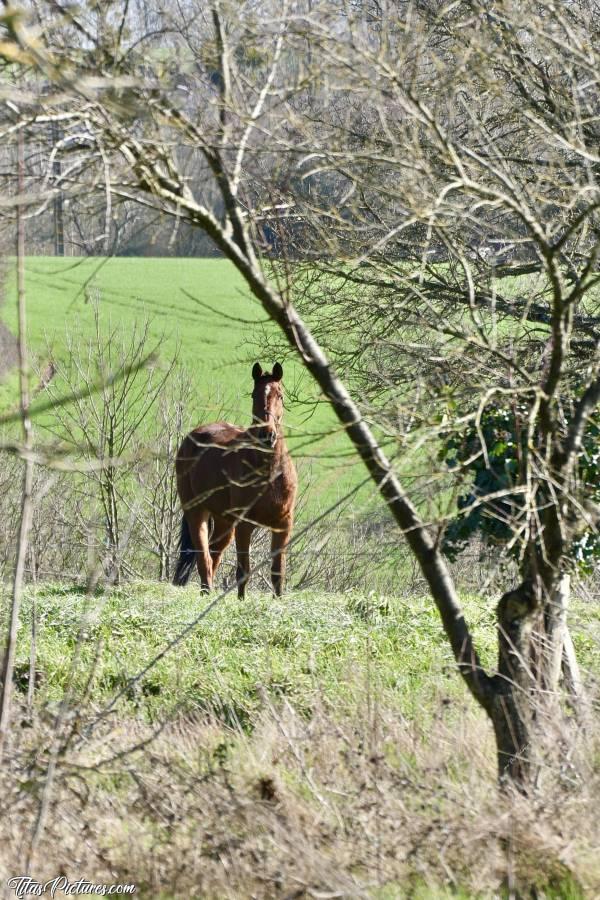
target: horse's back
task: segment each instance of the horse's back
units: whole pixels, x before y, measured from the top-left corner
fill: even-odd
[[[180,446],[176,460],[176,468],[178,491],[184,508],[192,506],[201,506],[219,514],[226,512],[229,505],[229,472],[234,446],[245,430],[226,422],[219,422],[199,426],[187,435]]]

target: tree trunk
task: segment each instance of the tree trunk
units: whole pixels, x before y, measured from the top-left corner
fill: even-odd
[[[576,713],[582,712],[581,705],[584,699],[583,694],[583,684],[572,639],[568,628],[567,617],[570,600],[570,575],[564,574],[557,586],[551,603],[552,613],[548,630],[550,641],[549,646],[550,656],[551,688],[558,693],[562,676],[562,685],[572,707]]]
[[[105,567],[105,573],[111,583],[119,585],[120,580],[120,562],[119,558],[120,542],[118,510],[115,481],[115,473],[113,468],[109,467],[105,473],[102,488],[104,496],[104,504],[107,551]]]
[[[487,711],[493,725],[496,739],[499,777],[502,782],[513,782],[520,790],[526,790],[534,775],[534,706],[531,701],[535,686],[535,676],[531,666],[532,633],[540,618],[538,599],[532,585],[526,581],[518,588],[503,595],[497,607],[499,657],[497,675],[492,679],[493,687]]]
[[[566,629],[564,637],[562,663],[562,669],[565,689],[570,699],[572,705],[578,712],[584,699],[583,694],[583,685],[572,639],[569,630]]]
[[[565,573],[557,583],[549,599],[544,604],[532,583],[527,581],[501,598],[497,608],[499,653],[498,672],[494,678],[487,710],[493,725],[497,743],[498,767],[501,782],[511,782],[524,792],[537,778],[541,764],[557,753],[561,744],[553,730],[563,728],[566,722],[561,705],[561,671],[573,705],[581,696],[581,680],[566,620],[570,591],[570,577]]]
[[[524,793],[534,779],[535,767],[531,754],[534,744],[532,733],[532,724],[522,697],[517,686],[507,686],[497,691],[488,711],[495,733],[499,780],[502,785],[512,784]]]
[[[558,583],[548,604],[545,615],[548,686],[548,690],[557,693],[559,689],[559,685],[562,668],[566,635],[568,634],[567,621],[567,613],[570,596],[570,578],[569,574],[564,574]]]

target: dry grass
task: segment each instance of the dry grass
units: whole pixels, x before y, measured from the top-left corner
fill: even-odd
[[[118,756],[154,734],[150,726],[131,719],[101,724],[87,739],[81,727],[58,765],[46,825],[30,874],[41,880],[63,873],[100,882],[136,882],[139,896],[221,898],[428,897],[559,897],[600,896],[600,863],[597,857],[597,814],[600,798],[600,773],[588,761],[599,759],[600,740],[589,732],[579,737],[579,777],[554,772],[533,802],[497,793],[491,735],[484,719],[469,705],[457,712],[440,701],[430,734],[422,733],[415,721],[404,721],[398,708],[383,708],[367,689],[353,717],[321,704],[304,718],[285,701],[276,708],[265,692],[251,731],[235,731],[208,717],[174,719],[144,748]],[[4,770],[1,802],[2,878],[22,872],[24,836],[29,835],[39,806],[54,731],[40,718],[16,734],[9,770]]]
[[[48,816],[28,874],[41,881],[63,874],[102,883],[135,883],[143,898],[356,898],[435,900],[445,897],[593,899],[600,896],[600,862],[597,852],[597,811],[600,806],[600,729],[590,714],[584,730],[567,721],[575,740],[544,727],[544,745],[556,749],[555,762],[545,770],[538,792],[528,800],[497,791],[492,730],[461,684],[450,661],[436,616],[421,597],[390,598],[292,593],[281,601],[256,595],[243,605],[228,598],[131,691],[124,688],[198,612],[198,591],[130,584],[91,599],[72,589],[46,585],[30,588],[24,602],[14,724],[0,779],[0,881],[22,872],[34,826],[46,796]],[[598,693],[598,607],[590,598],[575,605],[574,636],[591,693]],[[464,597],[480,645],[493,663],[494,625],[485,599]],[[29,656],[27,637],[35,597],[38,617],[34,712],[25,710]],[[107,718],[97,716],[119,692],[123,695]],[[50,791],[47,776],[53,758],[57,763]]]

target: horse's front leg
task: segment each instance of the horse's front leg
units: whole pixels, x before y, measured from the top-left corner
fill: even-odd
[[[255,527],[252,523],[240,522],[236,525],[235,535],[237,558],[236,578],[238,586],[238,599],[244,599],[246,586],[250,572],[250,549],[251,537]]]
[[[287,545],[291,534],[292,526],[292,522],[278,530],[272,531],[271,548],[271,576],[274,594],[278,597],[282,595],[285,577]]]
[[[209,547],[209,524],[210,516],[209,512],[200,508],[195,508],[186,512],[186,517],[189,527],[191,541],[194,548],[196,564],[201,583],[201,592],[208,592],[212,586],[212,565]]]

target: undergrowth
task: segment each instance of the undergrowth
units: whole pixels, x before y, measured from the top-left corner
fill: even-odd
[[[578,898],[600,895],[600,874],[596,850],[596,813],[600,796],[600,740],[593,724],[577,732],[574,755],[528,801],[496,789],[493,735],[456,675],[435,611],[424,597],[297,592],[277,600],[259,594],[242,604],[228,596],[176,646],[151,666],[153,660],[208,603],[193,585],[183,591],[157,584],[130,584],[91,598],[71,587],[57,585],[29,588],[24,602],[17,669],[15,723],[5,758],[0,805],[3,877],[20,872],[24,851],[43,807],[45,823],[29,874],[41,881],[60,873],[104,883],[135,882],[138,896],[151,898],[340,897],[391,898],[499,897]],[[595,606],[581,602],[576,606],[574,635],[592,693],[598,673],[599,618]],[[494,628],[490,602],[474,595],[462,598],[487,665],[493,666]],[[28,708],[30,624],[35,610],[37,626],[34,704]]]

